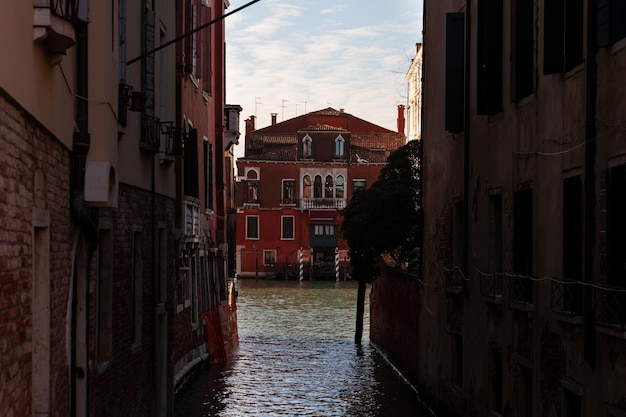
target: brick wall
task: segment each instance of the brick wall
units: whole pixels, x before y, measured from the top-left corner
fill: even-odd
[[[49,215],[50,249],[50,416],[63,416],[68,413],[68,391],[65,322],[71,266],[71,226],[69,204],[69,173],[70,159],[69,150],[43,130],[30,116],[22,112],[16,104],[0,92],[0,415],[15,417],[32,415],[31,401],[32,365],[32,325],[33,213],[35,207]]]

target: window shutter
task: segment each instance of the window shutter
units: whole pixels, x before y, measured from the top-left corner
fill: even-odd
[[[197,133],[197,129],[191,128],[184,145],[184,172],[185,176],[184,181],[184,187],[185,195],[188,196],[197,198],[199,197],[198,178],[198,152]]]
[[[503,49],[502,45],[503,29],[503,7],[502,0],[479,1],[478,8],[478,19],[477,72],[477,114],[492,115],[502,111],[503,81]]]
[[[462,131],[464,127],[464,42],[464,13],[447,13],[446,18],[446,73],[445,96],[445,129],[453,133],[457,133]]]

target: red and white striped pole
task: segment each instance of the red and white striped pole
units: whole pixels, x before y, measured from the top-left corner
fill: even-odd
[[[337,247],[336,246],[335,253],[335,273],[336,281],[339,281],[339,252]]]
[[[299,258],[299,280],[302,281],[303,279],[303,251],[301,247],[298,254]]]

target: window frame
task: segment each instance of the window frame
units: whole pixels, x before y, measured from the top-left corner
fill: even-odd
[[[291,215],[283,215],[285,216],[281,216],[281,240],[295,240],[295,216]],[[289,237],[286,233],[287,230],[285,221],[288,219],[291,219],[291,226],[290,224],[291,232]]]
[[[246,215],[246,223],[245,236],[246,240],[259,240],[260,238],[260,230],[259,215]],[[256,231],[256,236],[251,235],[252,230],[250,229],[255,229]],[[254,218],[256,222],[256,224],[252,225],[251,222]],[[255,226],[253,227],[250,226]]]

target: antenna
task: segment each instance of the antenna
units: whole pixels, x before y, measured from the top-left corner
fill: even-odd
[[[260,97],[255,97],[255,117],[257,117],[257,106],[258,104],[262,104],[259,100],[262,98]]]
[[[284,110],[286,106],[285,107],[285,102],[288,102],[288,100],[282,99],[282,106],[281,104],[282,110],[282,119],[284,122]]]

